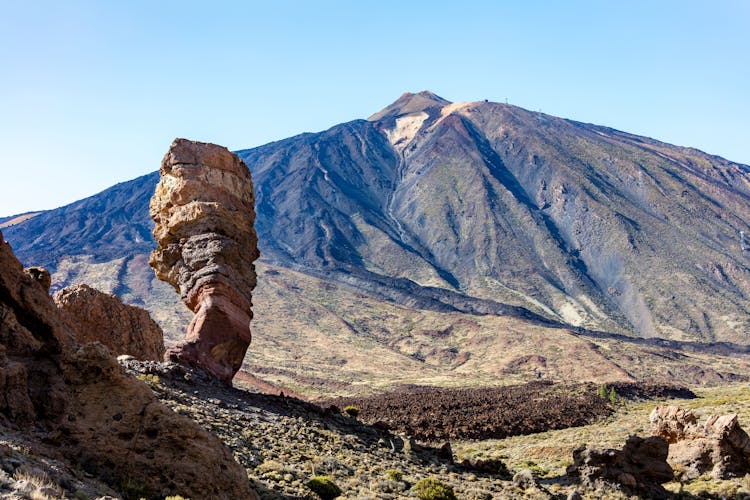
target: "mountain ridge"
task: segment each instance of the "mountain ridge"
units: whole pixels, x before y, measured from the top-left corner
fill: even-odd
[[[740,248],[739,231],[750,233],[750,168],[706,153],[603,127],[531,112],[512,105],[485,102],[451,103],[430,92],[408,93],[366,120],[353,120],[317,133],[307,133],[237,153],[248,163],[255,181],[261,251],[264,261],[345,283],[388,300],[408,300],[417,307],[487,314],[506,314],[576,327],[650,337],[747,343],[750,336],[750,254]],[[149,253],[150,225],[143,207],[156,178],[151,173],[104,195],[41,214],[7,229],[20,258],[54,268],[63,256],[89,254],[94,264],[123,255]],[[55,245],[48,227],[64,239]]]

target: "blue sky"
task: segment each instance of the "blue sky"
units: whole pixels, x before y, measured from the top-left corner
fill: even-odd
[[[304,132],[322,130],[340,122],[367,117],[409,91],[431,90],[452,101],[500,100],[572,119],[600,124],[702,150],[750,165],[750,36],[750,1],[470,1],[272,1],[202,2],[155,0],[125,2],[60,0],[0,3],[0,163],[0,216],[57,207],[156,169],[174,136],[214,142],[239,150]]]

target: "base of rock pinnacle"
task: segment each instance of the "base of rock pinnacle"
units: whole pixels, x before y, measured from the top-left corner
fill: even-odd
[[[216,294],[217,290],[212,287],[206,287],[202,291],[197,311],[188,328],[186,338],[175,346],[167,350],[165,359],[185,364],[197,366],[207,371],[223,382],[230,384],[234,375],[240,369],[246,352],[251,342],[250,319],[249,306],[245,308],[239,307],[226,296]]]

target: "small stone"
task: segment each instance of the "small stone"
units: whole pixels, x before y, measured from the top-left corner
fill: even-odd
[[[391,426],[387,423],[383,421],[376,421],[376,422],[372,424],[372,427],[378,430],[384,431],[386,432],[390,430],[391,430]]]
[[[453,455],[452,448],[450,442],[446,442],[438,449],[437,456],[438,458],[449,461],[449,462],[453,463]]]
[[[512,479],[513,484],[518,487],[524,489],[537,488],[539,484],[539,479],[537,474],[533,471],[529,469],[524,469],[519,471],[515,474]]]

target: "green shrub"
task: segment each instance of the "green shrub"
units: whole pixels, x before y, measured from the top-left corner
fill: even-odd
[[[334,482],[332,477],[328,476],[316,476],[307,481],[306,486],[315,493],[323,500],[332,500],[341,495],[342,491]]]
[[[158,375],[150,374],[140,374],[136,376],[138,379],[143,381],[152,387],[158,386],[160,382],[160,379]]]
[[[386,477],[391,480],[395,481],[399,481],[399,482],[403,480],[403,475],[401,471],[393,469],[390,469],[386,471]]]
[[[608,389],[606,385],[600,385],[598,390],[598,394],[601,399],[607,399],[608,397]]]
[[[616,405],[618,400],[618,397],[616,391],[614,387],[611,387],[608,397],[611,404]]]
[[[351,406],[351,405],[344,408],[343,412],[348,415],[355,418],[359,416],[360,410],[357,406]]]
[[[424,478],[417,482],[412,488],[412,490],[416,496],[422,500],[457,500],[453,488],[436,478],[432,477],[433,478]]]
[[[118,489],[120,494],[126,499],[139,499],[146,498],[147,486],[138,479],[129,476],[120,483]]]

